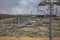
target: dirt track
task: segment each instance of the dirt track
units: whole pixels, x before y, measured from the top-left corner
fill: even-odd
[[[0,37],[0,40],[49,40],[49,38],[29,38],[27,37],[21,38],[9,37]],[[54,40],[60,40],[60,38],[54,38]]]

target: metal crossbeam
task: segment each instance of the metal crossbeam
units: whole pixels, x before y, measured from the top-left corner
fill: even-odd
[[[59,6],[60,4],[59,2],[42,2],[38,5],[41,6],[50,5],[52,3],[53,6],[55,4]]]

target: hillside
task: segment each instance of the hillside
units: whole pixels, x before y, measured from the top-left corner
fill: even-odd
[[[10,36],[17,37],[49,37],[49,25],[50,21],[49,23],[49,17],[43,18],[45,17],[35,16],[21,16],[19,17],[20,19],[19,25],[17,21],[18,20],[17,17],[9,18],[1,19],[0,22],[0,36],[3,36],[1,37],[5,36],[9,36],[12,37]],[[60,37],[60,18],[58,17],[54,17],[53,24],[54,22],[54,29],[53,34],[54,32],[54,37]]]

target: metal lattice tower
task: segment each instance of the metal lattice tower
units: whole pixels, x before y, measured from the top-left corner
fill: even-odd
[[[53,40],[53,6],[55,5],[59,6],[60,4],[60,0],[44,0],[40,3],[39,4],[38,6],[42,6],[49,5],[50,7],[50,40]]]

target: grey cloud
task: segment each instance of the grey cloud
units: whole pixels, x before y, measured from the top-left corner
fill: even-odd
[[[31,1],[27,0],[23,0],[19,2],[21,4],[14,8],[13,9],[12,13],[23,14],[30,14],[31,10],[33,10],[37,5],[40,1],[41,0],[29,0]],[[20,11],[19,12],[19,10],[20,10]]]
[[[3,9],[2,13],[3,12],[4,12],[8,14],[26,14],[24,13],[29,14],[35,7],[36,9],[37,4],[41,2],[43,0],[0,0],[0,9]],[[41,9],[43,9],[42,6]],[[45,8],[44,7],[44,9],[45,9]]]
[[[19,3],[18,2],[22,0],[0,0],[0,11],[1,9],[3,13],[3,11],[4,11],[8,13],[11,12],[12,8],[14,8],[14,7],[19,5]],[[4,10],[2,10],[2,9],[3,9]]]

